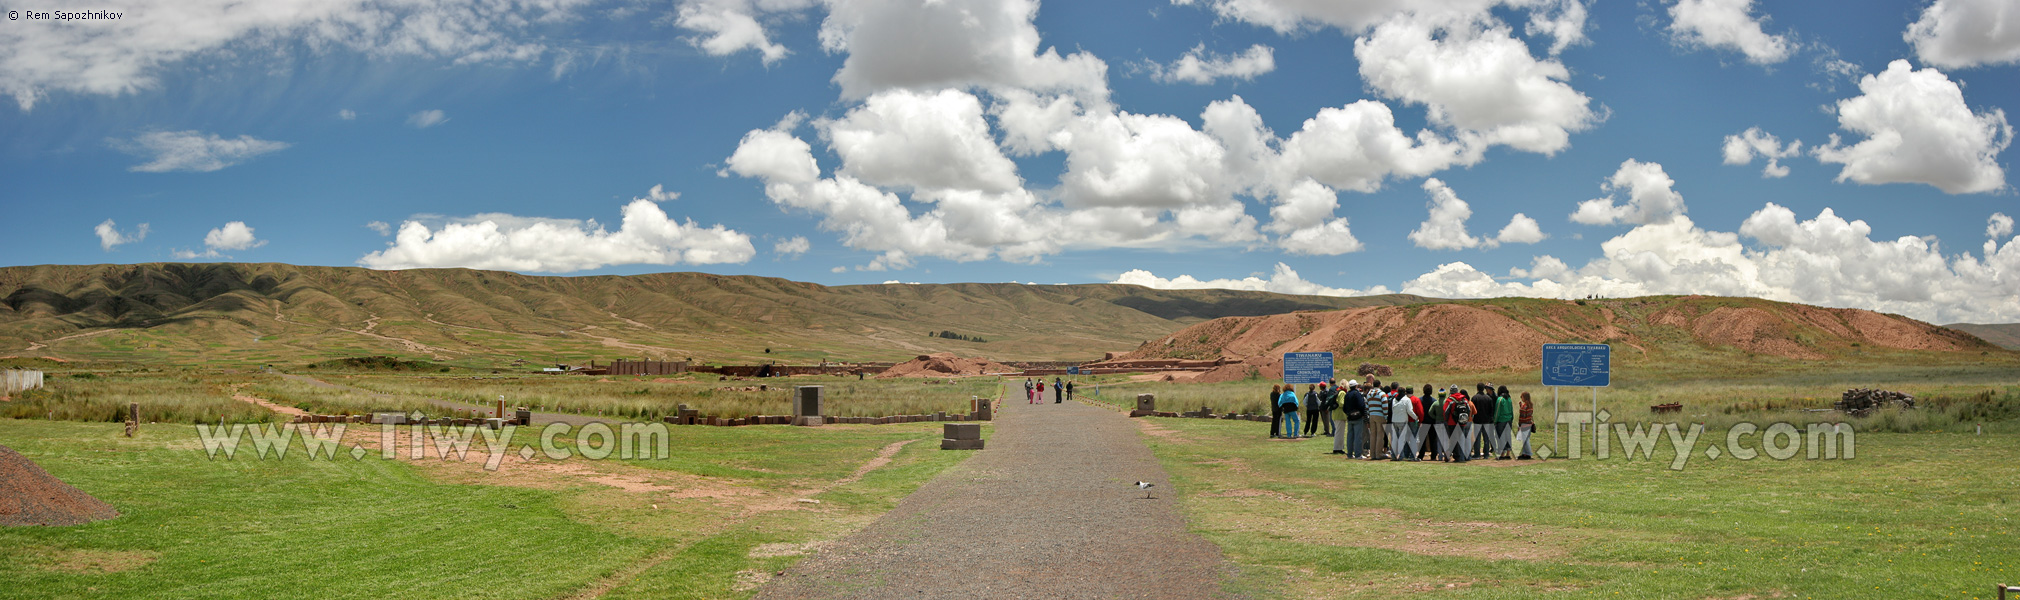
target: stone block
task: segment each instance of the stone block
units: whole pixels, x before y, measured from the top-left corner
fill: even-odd
[[[1133,410],[1129,412],[1129,417],[1138,417],[1151,416],[1155,414],[1155,411]]]
[[[821,416],[804,416],[796,418],[793,425],[800,426],[820,426],[826,424],[826,418]]]
[[[949,423],[943,425],[943,438],[957,440],[980,440],[980,425],[971,423]]]
[[[817,416],[823,414],[822,410],[824,399],[824,386],[799,386],[795,388],[792,405],[794,411],[792,416]]]
[[[407,420],[405,415],[401,413],[374,413],[371,417],[371,423],[376,424],[405,424]]]
[[[1156,411],[1155,395],[1146,393],[1137,395],[1136,400],[1136,410],[1141,411]]]
[[[967,440],[942,439],[942,450],[979,450],[984,449],[984,441],[979,439]]]
[[[506,423],[506,419],[500,418],[488,418],[484,420],[486,428],[492,430],[501,430]]]

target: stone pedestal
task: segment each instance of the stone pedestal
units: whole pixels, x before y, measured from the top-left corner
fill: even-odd
[[[972,423],[948,423],[943,426],[942,450],[979,450],[984,448],[984,443],[980,436],[980,425]]]
[[[794,424],[804,426],[811,426],[825,423],[823,418],[824,386],[797,386],[794,391],[792,405],[794,412],[792,416]]]
[[[1141,411],[1156,412],[1155,398],[1154,394],[1147,394],[1139,394],[1136,399],[1136,410]]]

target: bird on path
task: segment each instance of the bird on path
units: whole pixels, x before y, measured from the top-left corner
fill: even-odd
[[[1152,498],[1150,490],[1155,484],[1143,481],[1139,481],[1135,484],[1140,490],[1144,490],[1146,493],[1145,499],[1150,499]]]

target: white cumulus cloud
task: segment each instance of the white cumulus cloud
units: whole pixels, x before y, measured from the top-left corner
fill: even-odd
[[[1255,77],[1275,70],[1274,51],[1268,46],[1257,43],[1242,53],[1229,56],[1206,52],[1204,44],[1196,46],[1168,65],[1149,63],[1147,67],[1153,79],[1163,82],[1179,82],[1206,85],[1223,78],[1251,80]]]
[[[1752,63],[1766,65],[1784,62],[1797,48],[1797,44],[1786,35],[1774,35],[1764,32],[1761,20],[1753,15],[1753,0],[1681,0],[1670,6],[1669,13],[1672,19],[1670,30],[1672,37],[1678,44],[1716,49],[1730,49],[1739,51]]]
[[[1763,131],[1758,127],[1751,127],[1739,134],[1726,136],[1722,147],[1723,163],[1729,165],[1748,165],[1756,158],[1765,159],[1763,177],[1774,178],[1786,177],[1790,172],[1788,168],[1778,163],[1781,159],[1798,156],[1803,152],[1801,140],[1792,140],[1784,147],[1776,136]]]
[[[787,258],[797,258],[810,250],[811,246],[810,242],[805,236],[795,236],[776,242],[773,247],[774,253]]]
[[[1087,51],[1064,55],[1052,48],[1041,49],[1041,38],[1033,22],[1039,8],[1037,0],[831,0],[819,34],[825,50],[848,55],[834,79],[847,99],[865,98],[887,89],[931,90],[974,87],[1069,92],[1091,102],[1107,101],[1106,63]]]
[[[144,133],[130,139],[116,139],[108,141],[114,148],[149,160],[144,163],[130,167],[129,171],[154,173],[177,171],[212,172],[244,162],[260,155],[288,148],[289,143],[257,139],[247,135],[231,138],[189,130],[185,131],[156,131]]]
[[[252,249],[266,245],[268,241],[258,239],[253,228],[240,221],[231,221],[221,227],[211,229],[204,238],[205,251],[199,253],[193,250],[182,249],[173,251],[172,255],[179,259],[213,258],[228,257],[224,252]]]
[[[1223,279],[1201,280],[1189,275],[1182,275],[1172,278],[1159,277],[1150,271],[1135,269],[1123,273],[1110,283],[1144,286],[1155,289],[1224,289],[1258,291],[1303,295],[1338,296],[1344,297],[1387,294],[1392,292],[1382,285],[1363,290],[1329,287],[1303,279],[1295,270],[1280,261],[1269,278],[1251,276],[1240,279]]]
[[[1496,236],[1489,238],[1475,237],[1468,232],[1466,222],[1473,215],[1470,205],[1459,197],[1447,184],[1436,178],[1428,178],[1422,186],[1429,196],[1427,219],[1407,236],[1417,247],[1436,250],[1452,250],[1472,248],[1495,248],[1504,243],[1535,243],[1547,238],[1535,220],[1521,213],[1513,215],[1510,221]]]
[[[1576,222],[1594,225],[1621,223],[1636,224],[1660,224],[1682,216],[1686,209],[1682,195],[1672,189],[1675,184],[1659,164],[1628,159],[1618,169],[1601,187],[1609,196],[1582,201],[1570,218]],[[1623,190],[1627,192],[1627,201],[1619,204],[1612,194]]]
[[[357,261],[363,266],[376,269],[456,267],[534,272],[570,272],[626,264],[650,264],[659,265],[745,263],[756,254],[748,235],[718,225],[703,227],[690,220],[673,220],[651,197],[636,198],[622,208],[622,221],[617,231],[610,231],[593,220],[531,218],[495,213],[452,219],[410,219],[400,226],[394,240],[383,250],[369,253]],[[427,220],[442,221],[431,227]]]
[[[2010,235],[2014,230],[2014,219],[2006,214],[1994,212],[1988,219],[1986,230],[1986,236],[1995,240]],[[145,232],[145,225],[143,223],[141,232],[143,236]]]
[[[149,224],[145,223],[140,224],[133,232],[129,233],[119,231],[113,219],[108,219],[94,227],[94,229],[103,250],[109,252],[118,246],[144,240],[149,231]],[[2010,218],[2008,222],[2010,230]]]
[[[680,3],[676,10],[675,25],[704,34],[687,40],[692,45],[711,55],[725,56],[746,50],[758,52],[764,64],[769,65],[785,58],[790,52],[781,44],[773,42],[760,19],[771,13],[795,12],[815,5],[811,0],[688,0]]]
[[[2009,0],[1936,0],[1926,7],[1917,21],[1909,26],[1903,38],[1914,47],[1917,57],[1927,64],[1952,69],[1986,65],[1999,65],[2020,62],[2020,10]]]
[[[444,123],[449,120],[444,111],[437,109],[429,109],[410,114],[406,122],[409,126],[419,129],[429,128]]]
[[[1663,223],[1642,225],[1602,244],[1603,256],[1573,270],[1554,257],[1537,257],[1532,268],[1510,270],[1513,277],[1534,279],[1528,283],[1498,280],[1462,262],[1446,264],[1401,286],[1402,292],[1437,297],[1487,297],[1508,296],[1572,298],[1595,294],[1614,298],[1656,294],[1700,294],[1753,297],[1834,307],[1859,308],[1899,314],[1934,323],[1969,322],[2010,322],[2020,317],[2020,244],[1986,242],[1982,257],[1964,253],[1947,258],[1933,238],[1905,236],[1892,240],[1874,240],[1865,221],[1847,220],[1827,208],[1810,220],[1800,220],[1785,207],[1770,203],[1744,221],[1736,234],[1702,229],[1683,215]],[[1750,248],[1742,239],[1752,239],[1759,244]]]
[[[1355,53],[1362,78],[1383,96],[1425,106],[1431,122],[1456,129],[1460,138],[1472,146],[1507,145],[1526,152],[1553,154],[1569,146],[1569,134],[1588,129],[1601,119],[1587,96],[1568,85],[1569,69],[1554,59],[1537,60],[1507,26],[1485,15],[1455,22],[1413,17],[1399,17],[1376,26],[1370,35],[1355,40]]]
[[[1951,194],[1990,192],[2007,187],[1997,156],[2011,144],[2014,131],[2000,108],[1974,113],[1966,103],[1959,86],[1935,68],[1916,70],[1905,60],[1895,60],[1882,73],[1864,76],[1859,83],[1862,95],[1840,101],[1836,106],[1840,126],[1867,138],[1846,147],[1834,133],[1828,143],[1812,149],[1819,161],[1845,165],[1836,179],[1864,184],[1921,183],[1930,185]]]
[[[342,120],[354,120],[357,116],[354,110],[348,109],[340,109],[335,116]]]

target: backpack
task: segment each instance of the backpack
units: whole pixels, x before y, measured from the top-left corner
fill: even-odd
[[[1364,397],[1360,402],[1356,402],[1350,403],[1347,407],[1346,414],[1348,421],[1356,421],[1364,419],[1367,415]],[[1348,392],[1358,398],[1362,398],[1357,390]]]
[[[1337,390],[1329,390],[1320,397],[1320,409],[1324,412],[1330,413],[1339,409],[1339,403]]]
[[[1458,425],[1464,426],[1472,424],[1472,417],[1470,403],[1462,399],[1454,405],[1456,412],[1456,421]]]

